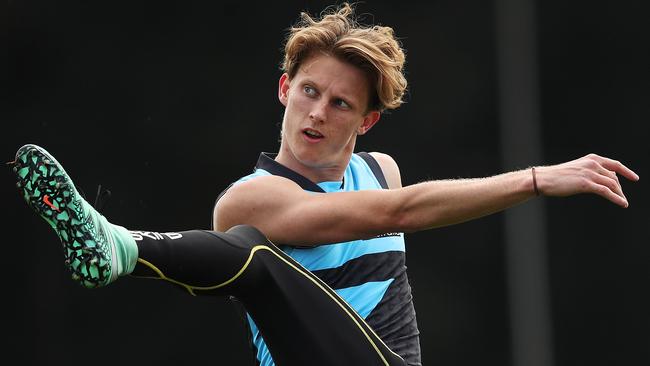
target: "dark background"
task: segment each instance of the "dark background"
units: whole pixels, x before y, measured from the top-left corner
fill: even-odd
[[[316,1],[252,2],[129,2],[9,1],[7,10],[8,80],[3,85],[1,156],[8,162],[24,143],[38,143],[57,157],[92,203],[99,184],[113,192],[103,212],[112,222],[134,229],[173,231],[209,228],[212,204],[217,194],[231,182],[250,172],[260,151],[276,151],[283,109],[276,96],[283,34],[303,9],[315,14],[331,3]],[[586,195],[562,199],[546,198],[549,280],[555,365],[650,365],[650,201],[646,182],[650,174],[647,123],[650,116],[650,36],[647,7],[643,1],[544,1],[536,5],[538,70],[544,161],[531,161],[528,165],[557,163],[593,152],[622,160],[642,177],[638,183],[621,182],[631,205],[626,210],[596,196]],[[98,290],[85,290],[69,279],[55,234],[27,207],[17,193],[10,169],[2,173],[3,259],[4,344],[20,364],[118,365],[247,364],[249,357],[242,327],[234,307],[223,298],[191,297],[160,281],[125,279]],[[494,1],[470,1],[368,1],[358,5],[358,13],[372,13],[365,21],[393,26],[407,50],[408,103],[381,118],[382,122],[358,142],[358,150],[389,152],[401,166],[404,185],[430,179],[482,176],[501,173]],[[407,235],[407,260],[418,314],[424,365],[511,365],[509,312],[502,213],[460,225]]]

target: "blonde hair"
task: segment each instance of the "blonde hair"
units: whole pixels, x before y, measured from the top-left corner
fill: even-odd
[[[392,28],[384,26],[367,26],[359,24],[354,16],[354,11],[351,5],[344,2],[340,7],[326,9],[320,19],[316,20],[306,13],[301,11],[300,21],[289,30],[285,44],[284,57],[281,69],[288,74],[290,79],[295,76],[304,60],[316,51],[324,52],[351,64],[366,72],[375,92],[370,94],[369,109],[382,111],[399,107],[403,102],[403,98],[407,85],[403,72],[405,60],[405,54],[400,44],[396,39]]]

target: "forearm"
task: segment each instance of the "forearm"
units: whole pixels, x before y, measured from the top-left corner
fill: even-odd
[[[527,169],[484,178],[445,180],[431,181],[408,186],[395,191],[398,198],[394,201],[397,206],[395,211],[399,228],[405,232],[412,232],[460,223],[501,211],[525,201],[535,195],[531,169]]]

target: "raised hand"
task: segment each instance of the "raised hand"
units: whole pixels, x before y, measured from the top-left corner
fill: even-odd
[[[640,176],[618,161],[592,153],[580,158],[557,165],[535,167],[536,176],[538,189],[542,195],[563,197],[583,193],[597,194],[622,207],[628,207],[629,203],[623,192],[618,176],[618,174],[632,181],[638,181]]]

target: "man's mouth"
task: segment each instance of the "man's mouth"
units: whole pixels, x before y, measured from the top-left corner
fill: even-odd
[[[324,138],[324,136],[319,132],[315,130],[309,129],[305,129],[304,131],[303,129],[303,134],[311,141],[315,141]]]

